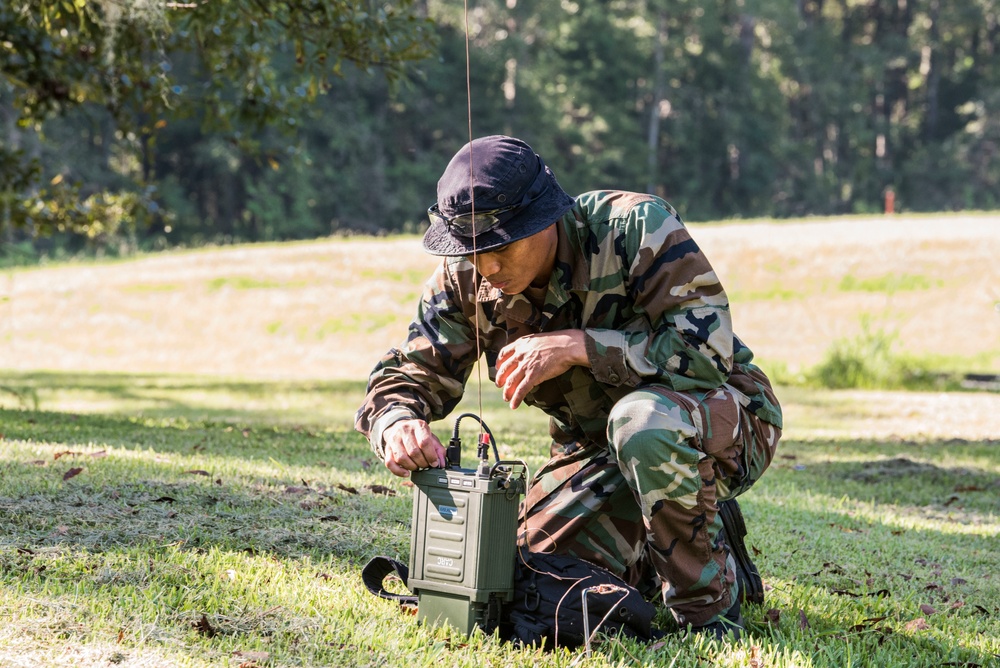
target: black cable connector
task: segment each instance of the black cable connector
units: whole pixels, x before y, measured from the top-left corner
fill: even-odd
[[[446,466],[456,468],[460,467],[461,455],[461,439],[456,435],[450,440],[446,449]]]
[[[468,417],[478,421],[488,437],[488,442],[479,441],[477,449],[477,456],[482,461],[488,461],[489,457],[489,446],[492,445],[493,453],[497,463],[500,459],[495,438],[486,423],[478,416],[472,413],[463,413],[456,418],[454,425],[453,435],[448,447],[447,454],[449,462],[454,462],[457,467],[461,455],[457,455],[453,461],[451,454],[452,447],[457,448],[460,452],[461,444],[459,433],[459,427],[462,419]]]

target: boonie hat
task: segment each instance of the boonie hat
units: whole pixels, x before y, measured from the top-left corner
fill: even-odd
[[[466,145],[452,158],[438,182],[436,203],[427,211],[431,224],[423,238],[423,248],[434,256],[463,256],[478,252],[488,252],[540,232],[552,224],[574,204],[574,200],[559,185],[551,171],[529,145],[518,139],[501,135],[494,135],[476,139]]]

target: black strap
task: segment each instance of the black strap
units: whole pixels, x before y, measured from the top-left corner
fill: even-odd
[[[415,595],[395,594],[387,591],[383,585],[385,577],[394,573],[401,579],[404,585],[408,587],[408,566],[394,559],[384,556],[374,556],[365,566],[362,571],[362,580],[369,592],[381,598],[398,601],[402,604],[417,604],[419,598]]]

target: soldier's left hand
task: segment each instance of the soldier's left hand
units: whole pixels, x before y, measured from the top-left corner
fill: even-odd
[[[585,336],[583,330],[562,330],[564,331],[534,334],[519,338],[502,348],[498,356],[496,385],[501,388],[504,400],[508,402],[512,409],[516,409],[531,390],[540,383],[560,375],[575,365],[589,366],[585,345]]]

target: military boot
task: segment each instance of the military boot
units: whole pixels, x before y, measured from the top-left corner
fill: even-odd
[[[760,605],[764,603],[764,589],[762,579],[756,566],[751,559],[745,544],[745,539],[747,531],[742,513],[735,498],[719,503],[719,513],[722,518],[724,537],[736,564],[736,577],[739,587],[739,599],[743,602],[748,602]]]
[[[691,632],[700,635],[704,635],[717,640],[723,640],[729,637],[733,640],[740,640],[745,629],[743,617],[741,613],[741,606],[738,598],[728,610],[713,621],[701,626],[692,627]]]

